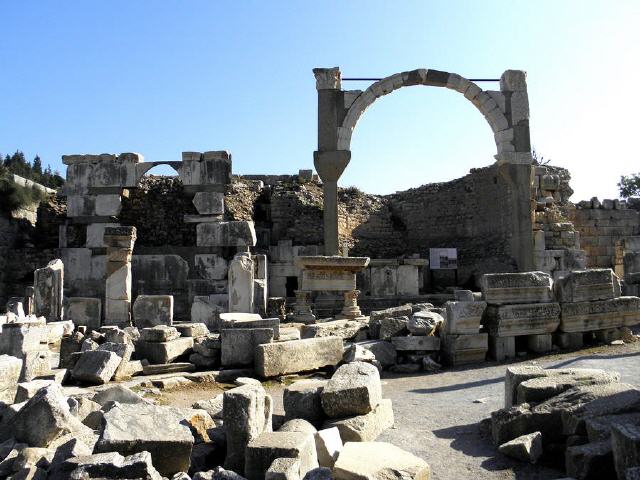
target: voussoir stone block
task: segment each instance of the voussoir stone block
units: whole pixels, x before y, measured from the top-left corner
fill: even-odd
[[[269,377],[314,370],[328,366],[334,366],[342,361],[343,353],[343,339],[336,337],[326,337],[265,344],[256,346],[255,368],[257,373],[263,377]]]
[[[378,369],[369,363],[359,362],[353,362],[339,367],[322,391],[321,398],[323,410],[330,418],[336,418],[367,414],[377,406],[382,397],[380,377]]]
[[[553,302],[552,280],[549,274],[542,272],[525,272],[521,273],[506,273],[486,274],[481,277],[480,284],[484,299],[489,305],[540,303]]]

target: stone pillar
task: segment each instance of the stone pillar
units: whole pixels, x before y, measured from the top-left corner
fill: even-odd
[[[338,128],[342,121],[344,113],[343,102],[343,93],[341,89],[341,73],[338,67],[334,68],[317,68],[313,70],[316,80],[316,87],[318,94],[318,149],[314,154],[314,163],[317,171],[323,182],[323,189],[324,251],[325,255],[339,255],[338,232],[337,182],[350,160],[350,151],[337,151],[338,137]]]
[[[34,315],[45,317],[47,322],[61,321],[63,318],[63,304],[64,266],[62,260],[56,259],[48,263],[46,267],[34,271]]]
[[[106,264],[105,312],[104,325],[131,326],[132,277],[131,266],[131,259],[136,238],[136,228],[128,226],[120,227],[106,227],[104,234],[104,243],[107,247]]]
[[[35,292],[34,287],[30,286],[25,288],[24,305],[24,313],[28,316],[34,314],[34,298]]]
[[[353,290],[344,292],[344,306],[341,313],[342,316],[349,319],[356,319],[363,316],[357,302],[358,297],[361,291],[357,290]]]
[[[316,319],[315,315],[312,312],[310,304],[310,300],[311,292],[304,290],[295,290],[296,302],[294,306],[294,311],[292,317],[292,321],[307,324],[315,323]]]
[[[323,182],[323,215],[324,237],[324,255],[331,256],[339,255],[338,226],[338,207],[337,182],[350,160],[351,151],[339,151],[320,151],[314,152],[314,163],[317,171]]]
[[[233,259],[229,264],[228,277],[229,312],[233,312],[254,313],[254,264],[250,252],[243,252],[235,255]]]

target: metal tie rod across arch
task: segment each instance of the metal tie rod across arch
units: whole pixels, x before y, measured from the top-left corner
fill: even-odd
[[[379,81],[384,79],[382,78],[378,78],[358,77],[345,77],[340,79],[343,81]],[[498,82],[501,80],[499,79],[494,79],[480,78],[476,79],[470,78],[469,81],[476,82]]]

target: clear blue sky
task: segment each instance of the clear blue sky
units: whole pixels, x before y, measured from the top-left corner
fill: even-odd
[[[36,153],[54,168],[64,171],[61,154],[138,151],[148,160],[179,159],[181,150],[231,150],[235,173],[289,173],[312,166],[312,153],[316,147],[316,91],[311,68],[340,66],[344,76],[385,76],[404,70],[423,67],[450,71],[469,77],[498,77],[506,68],[528,70],[532,142],[545,157],[572,170],[576,201],[593,195],[614,198],[619,175],[640,171],[638,150],[633,139],[638,137],[640,102],[640,1],[631,1],[325,1],[47,1],[14,2],[6,0],[0,3],[1,38],[0,43],[0,152],[6,154],[21,148],[31,160]],[[362,118],[353,134],[352,161],[340,182],[374,193],[386,193],[430,182],[454,179],[472,168],[492,164],[495,148],[490,129],[478,111],[458,94],[443,89],[416,87],[395,92],[375,103]]]

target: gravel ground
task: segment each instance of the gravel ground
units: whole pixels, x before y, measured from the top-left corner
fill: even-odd
[[[640,342],[635,344],[594,348],[575,352],[527,359],[501,364],[489,362],[477,366],[446,369],[436,374],[397,375],[385,374],[383,378],[383,394],[394,401],[395,425],[377,440],[390,442],[425,459],[432,468],[432,480],[496,479],[541,480],[563,478],[563,472],[556,466],[544,462],[536,465],[526,465],[498,454],[491,440],[487,424],[483,420],[489,418],[491,412],[503,407],[504,375],[507,365],[536,363],[544,367],[566,367],[599,368],[621,372],[622,381],[640,386]],[[204,385],[163,392],[161,402],[178,406],[189,406],[198,399],[209,398],[222,390],[214,385]],[[282,386],[274,382],[265,385],[274,398],[275,414],[282,414]]]

